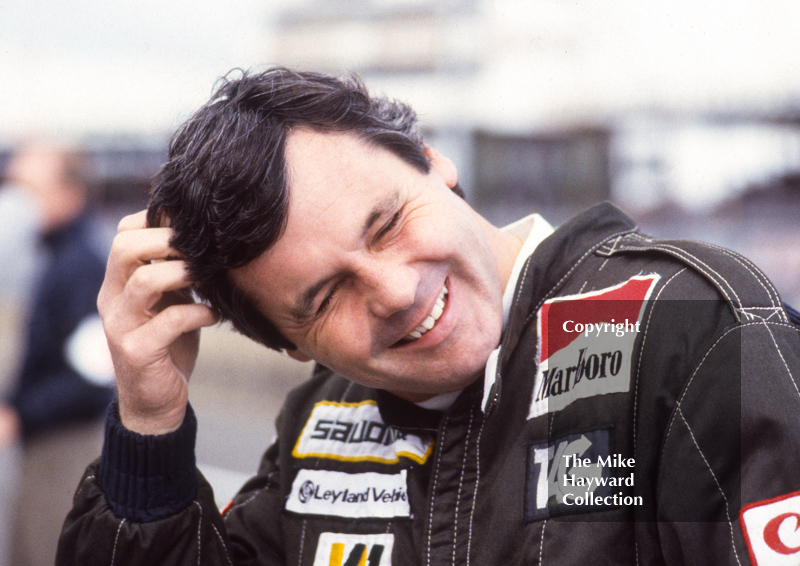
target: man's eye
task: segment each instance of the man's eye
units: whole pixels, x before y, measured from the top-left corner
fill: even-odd
[[[375,244],[379,243],[394,227],[396,227],[400,220],[401,216],[401,211],[394,214],[388,223],[382,227],[380,231],[375,235],[373,242]]]
[[[317,315],[322,315],[329,306],[338,287],[338,285],[334,285],[329,291],[325,297],[320,304],[317,310]]]

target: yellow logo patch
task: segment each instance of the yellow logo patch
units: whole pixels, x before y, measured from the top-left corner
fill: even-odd
[[[402,432],[384,423],[375,401],[366,401],[358,403],[341,403],[324,401],[316,404],[296,444],[292,454],[296,458],[322,458],[356,462],[367,461],[390,464],[398,463],[401,456],[422,464],[427,460],[433,449],[433,441],[431,437],[424,439],[419,436]]]
[[[372,535],[329,533],[321,533],[313,566],[391,566],[391,556],[394,539],[393,534],[376,534]]]

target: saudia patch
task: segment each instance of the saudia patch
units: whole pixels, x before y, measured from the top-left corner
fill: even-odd
[[[425,438],[400,431],[384,423],[375,401],[366,401],[359,403],[341,403],[324,401],[316,404],[296,444],[292,454],[296,458],[323,458],[344,461],[369,461],[390,464],[398,463],[401,456],[423,464],[432,453],[433,441],[431,437]]]
[[[537,368],[529,419],[562,410],[576,400],[605,394],[630,391],[631,359],[634,342],[640,330],[646,304],[660,276],[653,274],[645,276],[636,276],[618,285],[597,291],[556,298],[546,301],[537,313],[538,346],[536,363]]]

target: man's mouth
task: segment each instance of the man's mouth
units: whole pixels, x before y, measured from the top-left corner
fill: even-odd
[[[439,294],[431,311],[419,326],[418,326],[400,341],[400,344],[412,342],[420,338],[435,326],[442,315],[447,301],[448,293],[447,283],[445,282]]]

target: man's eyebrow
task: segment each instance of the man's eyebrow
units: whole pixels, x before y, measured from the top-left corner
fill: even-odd
[[[290,310],[290,314],[297,322],[301,323],[306,321],[311,317],[314,304],[316,297],[319,293],[328,283],[334,277],[332,276],[323,279],[313,284],[302,293]],[[370,231],[378,220],[385,215],[390,213],[396,209],[399,203],[400,199],[398,191],[394,191],[375,203],[363,224],[360,236],[363,239],[367,237]]]

